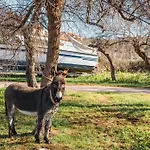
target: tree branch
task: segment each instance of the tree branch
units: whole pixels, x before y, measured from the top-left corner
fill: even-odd
[[[18,26],[15,26],[15,28],[19,29],[23,26],[24,26],[31,14],[33,10],[34,6],[35,5],[31,5],[29,8],[29,9],[27,13],[21,22]]]

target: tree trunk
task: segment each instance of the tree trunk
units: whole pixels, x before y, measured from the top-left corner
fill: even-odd
[[[35,55],[36,51],[35,47],[35,43],[33,30],[38,26],[37,21],[38,23],[38,19],[41,7],[41,1],[39,0],[33,0],[35,5],[34,6],[34,11],[31,19],[27,26],[26,25],[23,29],[24,42],[26,50],[26,73],[27,85],[30,87],[38,87],[37,80],[36,82],[35,67]],[[37,28],[36,30],[38,30]]]
[[[46,59],[45,67],[43,73],[41,84],[41,87],[45,86],[50,82],[49,78],[50,80],[52,77],[51,71],[52,67],[58,68],[57,67],[58,59],[59,55],[59,51],[60,35],[61,17],[62,10],[63,0],[58,0],[52,1],[54,0],[49,0],[49,2],[47,8],[48,26],[48,49]]]
[[[27,85],[30,87],[38,87],[35,74],[35,47],[34,49],[32,38],[34,38],[30,36],[32,36],[32,30],[31,26],[29,27],[28,25],[27,27],[23,29],[24,42],[26,50],[26,73]]]
[[[140,50],[140,46],[138,41],[136,40],[133,41],[133,46],[135,51],[139,56],[140,57],[141,57],[143,61],[144,61],[146,66],[147,66],[148,70],[150,70],[150,64],[148,56],[142,51]]]
[[[109,53],[108,55],[104,50],[102,50],[99,46],[98,51],[102,52],[102,53],[108,60],[110,64],[110,68],[112,81],[116,81],[115,70],[115,68],[112,61],[110,55],[109,57]]]

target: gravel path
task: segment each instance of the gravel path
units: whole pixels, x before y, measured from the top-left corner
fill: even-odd
[[[150,94],[150,88],[134,88],[122,87],[118,87],[102,86],[95,86],[79,85],[67,85],[66,88],[67,91],[76,91],[91,92],[109,92],[124,93],[142,93],[140,94],[145,93]],[[11,83],[15,83],[13,82],[0,82],[0,88],[4,88],[11,84]],[[23,84],[27,84],[25,83],[20,83]]]

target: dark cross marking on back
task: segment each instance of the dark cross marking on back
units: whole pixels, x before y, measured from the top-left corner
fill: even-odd
[[[68,71],[63,71],[55,72],[54,70],[54,76],[51,83],[45,87],[43,88],[37,89],[21,85],[16,83],[14,84],[9,85],[6,89],[4,93],[5,103],[6,113],[8,121],[8,127],[9,129],[8,134],[10,138],[13,135],[17,134],[14,124],[15,118],[14,120],[15,111],[16,109],[25,114],[37,116],[35,130],[34,128],[34,132],[35,142],[40,143],[39,135],[42,127],[43,125],[44,131],[44,139],[46,143],[49,143],[48,137],[49,131],[49,129],[51,125],[51,120],[55,113],[58,109],[60,102],[61,101],[65,91],[65,79],[67,72]]]

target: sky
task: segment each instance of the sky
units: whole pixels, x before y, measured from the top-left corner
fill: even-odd
[[[137,24],[130,25],[132,24],[128,23],[129,27],[125,26],[123,19],[119,18],[121,17],[116,16],[116,18],[112,20],[108,18],[108,20],[106,20],[106,28],[110,30],[106,31],[108,32],[102,33],[102,30],[98,27],[93,26],[85,24],[82,22],[78,20],[74,17],[73,19],[72,17],[72,23],[71,20],[68,24],[68,22],[63,22],[62,20],[61,31],[64,32],[71,32],[80,36],[83,37],[89,38],[94,37],[98,37],[102,35],[106,34],[106,35],[110,33],[114,30],[118,30],[121,26],[122,31],[119,32],[123,32],[123,30],[128,30],[126,29],[130,28],[130,32],[131,30],[134,35],[142,34],[141,31],[141,30]],[[13,4],[14,5],[18,3],[23,3],[27,1],[28,0],[1,0],[2,2],[6,2],[11,5]],[[143,34],[146,34],[144,33],[148,31],[143,29],[142,29]],[[126,32],[126,34],[130,34],[128,33]],[[29,0],[30,3],[31,0]],[[68,21],[70,19],[69,17]]]
[[[88,25],[85,24],[80,21],[73,21],[77,23],[69,22],[71,23],[63,22],[62,20],[61,31],[64,32],[71,32],[80,36],[88,38],[93,37],[95,37],[101,33],[101,29],[100,28]],[[17,2],[22,3],[23,3],[23,0],[1,0],[3,4],[5,2],[10,5],[15,5],[19,3]]]
[[[63,32],[71,32],[80,36],[83,37],[87,38],[96,37],[102,33],[100,32],[102,32],[100,28],[93,26],[87,25],[79,21],[75,23],[69,23],[69,24],[64,22],[62,23],[61,30]]]

